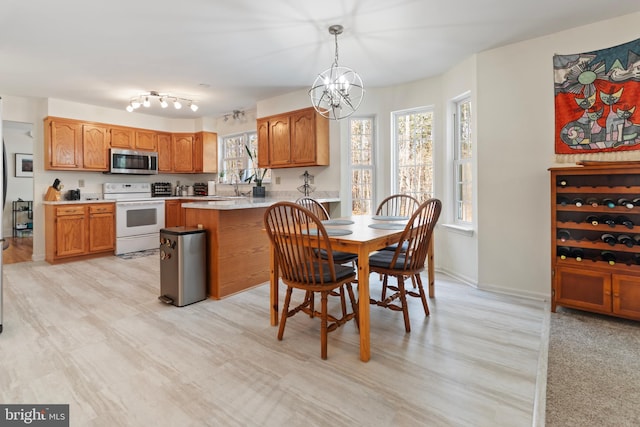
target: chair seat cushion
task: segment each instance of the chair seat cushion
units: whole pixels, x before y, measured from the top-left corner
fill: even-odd
[[[402,270],[406,267],[404,265],[405,261],[405,254],[400,254],[397,259],[395,265],[391,265],[394,256],[394,252],[383,250],[374,254],[369,257],[369,263],[370,267],[388,268]]]
[[[318,266],[319,265],[315,264],[316,269],[315,269],[313,278],[316,283],[325,282],[323,283],[331,282],[332,280],[328,264],[323,262],[322,269],[322,275],[318,270]],[[355,269],[352,267],[338,264],[334,264],[335,273],[337,282],[348,277],[355,274]],[[299,271],[304,271],[303,269],[299,269]],[[313,280],[307,280],[310,282]]]

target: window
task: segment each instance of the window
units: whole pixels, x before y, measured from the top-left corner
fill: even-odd
[[[373,174],[374,168],[373,153],[374,135],[373,131],[374,127],[374,120],[371,116],[366,118],[349,118],[349,139],[350,143],[349,160],[350,173],[351,177],[351,193],[352,215],[365,215],[373,213]]]
[[[433,110],[428,108],[393,113],[393,123],[396,161],[395,162],[395,172],[396,180],[394,184],[395,192],[405,194],[412,195],[422,203],[433,196]]]
[[[258,141],[256,131],[228,136],[222,138],[222,152],[223,156],[221,169],[224,173],[224,182],[229,183],[234,183],[238,180],[243,181],[249,177],[254,169],[257,165],[253,165],[247,153],[245,146],[247,146],[252,152],[257,154]],[[270,182],[271,172],[270,169],[265,176],[263,182]],[[257,158],[254,154],[254,158],[257,163]]]
[[[454,222],[471,224],[473,218],[472,201],[472,142],[471,119],[471,101],[468,96],[455,102],[454,125],[455,130],[454,135],[454,157],[453,161],[454,175],[455,201]]]

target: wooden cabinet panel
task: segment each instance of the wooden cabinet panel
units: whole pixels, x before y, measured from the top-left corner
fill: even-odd
[[[200,132],[196,134],[196,172],[211,173],[216,173],[218,170],[218,139],[216,133],[208,132]]]
[[[274,118],[269,121],[269,138],[271,167],[275,167],[284,165],[286,166],[291,164],[291,141],[289,121],[289,116],[284,116],[282,117]]]
[[[110,142],[112,148],[116,148],[135,149],[135,135],[134,130],[130,128],[117,127],[113,127],[110,129],[111,137],[111,144]]]
[[[45,260],[51,263],[58,261],[84,258],[90,255],[113,252],[115,245],[115,203],[97,203],[95,204],[79,204],[45,205]]]
[[[88,253],[96,252],[111,251],[115,249],[115,224],[114,205],[110,204],[97,204],[89,206],[89,213],[88,228],[89,242]]]
[[[312,108],[308,108],[279,115],[257,119],[258,143],[258,163],[260,167],[278,168],[329,165],[329,124],[327,119],[323,117]]]
[[[172,227],[181,226],[185,225],[184,218],[184,209],[182,209],[182,200],[165,200],[165,227]]]
[[[158,168],[159,172],[173,172],[172,161],[172,138],[171,134],[165,133],[158,133],[157,136],[158,164]]]
[[[614,274],[612,279],[613,297],[613,312],[624,317],[640,319],[640,277],[626,275]]]
[[[562,267],[558,267],[555,273],[555,277],[554,298],[557,304],[606,313],[611,311],[611,276],[608,272],[593,271],[586,269],[578,269]]]
[[[75,121],[53,118],[50,117],[45,119],[45,169],[76,170],[82,167],[82,129],[81,124]]]
[[[136,130],[135,135],[135,149],[140,150],[153,151],[157,151],[157,147],[156,132],[140,130]]]
[[[172,146],[173,152],[173,168],[174,172],[194,172],[194,134],[173,134],[172,137],[173,142]]]
[[[109,146],[109,138],[108,129],[105,127],[96,125],[82,124],[83,134],[82,142],[83,160],[83,168],[102,171],[107,171],[109,168],[109,158],[108,154]]]

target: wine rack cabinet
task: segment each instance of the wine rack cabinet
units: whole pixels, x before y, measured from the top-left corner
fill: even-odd
[[[631,319],[640,320],[640,162],[588,162],[577,166],[550,168],[551,182],[551,230],[552,312],[558,305]]]

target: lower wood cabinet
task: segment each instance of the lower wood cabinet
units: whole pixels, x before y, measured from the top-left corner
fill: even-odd
[[[115,203],[75,204],[67,204],[45,205],[45,260],[51,263],[64,260],[68,260],[101,254],[113,253],[115,246]]]
[[[557,266],[554,274],[553,295],[553,311],[557,305],[640,320],[640,276],[622,274],[586,268]]]
[[[165,227],[170,227],[185,226],[185,219],[184,210],[182,207],[182,200],[165,200]]]

